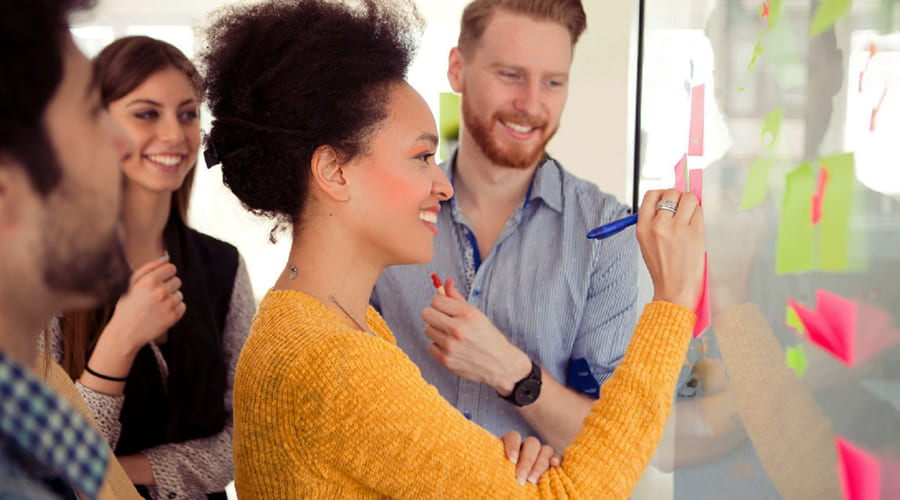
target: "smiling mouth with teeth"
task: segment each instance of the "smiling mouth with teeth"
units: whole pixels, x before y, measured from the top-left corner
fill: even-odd
[[[426,212],[424,211],[419,213],[419,219],[428,222],[435,224],[436,224],[437,220],[437,214],[432,212]]]
[[[183,161],[184,157],[179,155],[180,156],[172,155],[146,155],[145,158],[152,162],[171,167],[179,165]]]
[[[511,122],[506,121],[501,119],[500,122],[505,126],[517,132],[522,133],[527,133],[539,128],[536,126],[523,125]]]

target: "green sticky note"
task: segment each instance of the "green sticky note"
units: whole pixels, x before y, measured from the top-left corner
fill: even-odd
[[[772,165],[772,159],[759,157],[751,166],[746,179],[740,208],[744,210],[760,205],[765,201],[767,194],[767,190],[769,175]]]
[[[449,147],[456,144],[458,142],[460,127],[460,96],[453,93],[440,93],[439,98],[439,124],[440,146],[440,156],[441,160],[449,158]]]
[[[768,18],[768,30],[770,31],[774,29],[778,24],[782,8],[782,0],[771,0],[770,2]]]
[[[806,355],[802,345],[800,343],[795,347],[788,347],[786,353],[786,365],[796,373],[798,378],[802,378],[808,366]]]
[[[812,168],[808,163],[804,163],[786,175],[784,197],[778,230],[778,236],[776,260],[776,271],[778,275],[806,272],[812,270],[815,264],[815,233],[811,218],[811,200],[815,190],[816,179]]]
[[[754,46],[754,51],[751,57],[751,61],[748,65],[748,70],[752,69],[755,65],[758,58],[765,52],[765,48],[762,44],[762,33],[761,31]]]
[[[812,38],[820,34],[833,26],[837,20],[843,16],[848,12],[851,5],[851,0],[822,0],[815,12],[810,26],[809,37]]]
[[[801,336],[805,335],[805,327],[801,321],[794,308],[788,305],[786,309],[786,317],[785,321],[788,326],[794,329],[797,335]]]
[[[848,271],[849,266],[849,242],[851,210],[853,203],[853,194],[856,180],[854,170],[854,157],[852,153],[845,153],[821,159],[822,168],[826,169],[828,176],[822,203],[822,219],[820,225],[820,270],[834,272]]]
[[[783,111],[781,107],[777,107],[764,118],[762,126],[762,140],[768,150],[772,149],[779,135],[782,125]],[[771,138],[767,145],[766,143],[766,138],[767,134]]]

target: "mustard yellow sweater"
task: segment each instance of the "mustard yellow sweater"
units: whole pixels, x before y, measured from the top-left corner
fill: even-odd
[[[670,410],[677,376],[684,360],[695,317],[690,310],[659,301],[647,305],[621,364],[603,387],[601,395],[572,444],[566,449],[562,467],[550,469],[536,485],[518,485],[513,465],[505,456],[501,441],[461,415],[422,379],[417,368],[397,346],[387,325],[370,306],[366,321],[377,337],[354,329],[312,297],[296,291],[270,291],[263,299],[238,364],[234,390],[234,452],[237,493],[242,500],[320,498],[441,498],[464,499],[507,498],[554,498],[627,499],[654,452]]]

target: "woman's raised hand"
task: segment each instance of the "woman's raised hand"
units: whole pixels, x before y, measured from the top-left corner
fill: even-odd
[[[705,247],[705,232],[703,214],[696,197],[690,193],[682,193],[675,189],[662,190],[652,190],[646,193],[640,208],[637,226],[637,235],[643,257],[654,285],[654,300],[666,301],[692,309],[696,307],[701,294]]]

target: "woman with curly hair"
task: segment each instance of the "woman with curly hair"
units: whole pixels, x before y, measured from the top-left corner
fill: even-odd
[[[189,228],[185,220],[200,143],[199,109],[204,92],[202,79],[192,63],[173,45],[147,37],[125,37],[104,48],[94,62],[103,102],[136,145],[136,152],[123,164],[124,180],[122,218],[126,255],[134,271],[128,293],[102,309],[69,314],[51,326],[52,355],[73,379],[126,472],[145,497],[158,499],[224,497],[223,489],[233,477],[231,388],[238,354],[246,339],[255,307],[248,273],[235,247]]]
[[[419,25],[411,4],[366,0],[359,9],[323,0],[293,0],[228,9],[211,26],[205,60],[209,101],[214,117],[206,153],[221,162],[224,181],[249,210],[275,218],[292,230],[292,246],[283,272],[263,299],[239,362],[235,382],[235,468],[237,493],[242,500],[269,498],[626,498],[645,468],[662,433],[695,319],[691,309],[700,291],[703,266],[703,218],[695,197],[672,190],[646,194],[637,232],[655,286],[655,300],[645,308],[623,362],[605,387],[559,467],[549,469],[536,484],[520,485],[499,441],[447,404],[396,345],[390,329],[367,302],[375,282],[385,266],[427,262],[432,258],[436,214],[454,190],[433,159],[438,140],[434,120],[424,100],[405,80]],[[655,209],[659,200],[678,202],[677,213]]]

